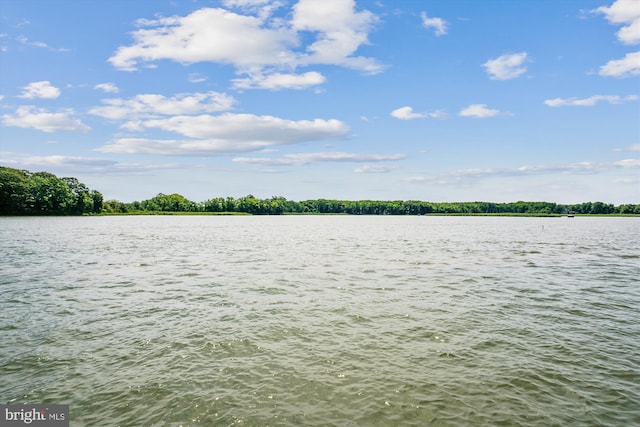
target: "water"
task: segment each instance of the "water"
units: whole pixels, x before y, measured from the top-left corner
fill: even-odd
[[[343,216],[223,217],[179,217],[0,218],[0,403],[69,403],[72,426],[296,426],[300,425],[347,426],[485,426],[640,425],[640,220],[636,218],[359,217]]]

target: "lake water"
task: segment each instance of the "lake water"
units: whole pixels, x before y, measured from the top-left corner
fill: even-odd
[[[583,218],[286,216],[280,217],[128,216],[65,218],[0,218],[0,403],[69,403],[72,426],[396,426],[553,426],[640,426],[640,218]]]

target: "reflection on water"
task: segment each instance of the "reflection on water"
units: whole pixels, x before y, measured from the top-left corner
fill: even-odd
[[[640,221],[635,218],[538,218],[289,216],[285,217],[158,217],[0,218],[0,398],[3,403],[65,403],[71,406],[71,425],[335,425],[339,426],[438,425],[640,425],[640,287]]]

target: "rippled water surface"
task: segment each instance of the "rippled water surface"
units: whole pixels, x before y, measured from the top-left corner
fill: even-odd
[[[71,426],[261,426],[524,425],[529,426],[640,425],[640,220],[636,218],[357,217],[349,216],[217,217],[169,217],[0,218],[0,402],[63,403],[71,405]]]

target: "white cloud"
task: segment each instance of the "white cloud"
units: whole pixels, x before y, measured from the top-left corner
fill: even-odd
[[[54,113],[31,106],[20,106],[14,115],[7,114],[2,116],[2,121],[4,126],[12,126],[24,128],[33,128],[44,132],[71,131],[89,131],[90,128],[77,119],[70,117],[75,113],[70,109]]]
[[[52,51],[63,52],[68,52],[69,50],[70,49],[62,48],[55,48],[51,47],[45,43],[40,41],[32,41],[27,38],[28,37],[23,36],[19,36],[15,38],[18,42],[24,45],[37,47],[40,48],[46,48]]]
[[[369,10],[355,11],[355,0],[300,0],[293,8],[293,16],[291,22],[292,28],[298,31],[308,31],[316,33],[316,41],[306,48],[306,54],[300,56],[298,63],[303,65],[314,64],[324,64],[337,65],[362,71],[366,73],[374,74],[380,72],[382,68],[375,59],[363,57],[352,56],[360,46],[368,42],[368,33],[377,19]]]
[[[411,106],[405,106],[394,110],[390,113],[392,117],[402,120],[408,120],[428,117],[423,113],[415,113]]]
[[[23,93],[18,97],[21,98],[32,99],[36,98],[53,99],[57,98],[60,94],[60,90],[52,85],[49,81],[41,81],[37,82],[33,82],[23,88]]]
[[[94,86],[94,89],[98,89],[103,91],[107,93],[118,93],[119,89],[115,84],[111,83],[102,83]]]
[[[610,6],[601,6],[592,11],[596,13],[602,13],[611,24],[619,25],[623,25],[617,34],[619,40],[626,44],[636,44],[640,43],[640,5],[637,0],[617,0]]]
[[[618,38],[622,41],[627,44],[636,44],[640,43],[640,19],[636,19],[636,20],[632,22],[629,26],[626,26],[619,30],[618,34]]]
[[[96,149],[96,151],[111,153],[142,154],[165,155],[204,155],[217,153],[221,154],[225,152],[221,143],[216,143],[216,141],[201,141],[197,143],[185,140],[159,140],[143,138],[118,138],[108,144]]]
[[[544,101],[545,104],[551,107],[566,106],[593,106],[602,101],[612,104],[619,104],[625,102],[637,101],[640,98],[636,95],[631,95],[624,97],[608,95],[595,95],[588,98],[581,99],[575,98],[562,99],[562,98],[549,99]]]
[[[227,7],[249,8],[260,7],[271,2],[271,0],[223,0],[223,4]]]
[[[601,165],[592,161],[586,161],[580,162],[559,165],[555,165],[533,166],[527,165],[514,169],[508,169],[500,170],[499,173],[505,175],[523,175],[538,174],[559,173],[590,174],[598,172]]]
[[[225,94],[211,91],[204,93],[193,93],[177,94],[172,97],[167,97],[157,94],[140,94],[130,99],[112,98],[103,100],[104,106],[90,108],[89,113],[114,120],[124,119],[151,118],[163,115],[195,114],[205,112],[213,112],[230,110],[235,102],[234,98]]]
[[[278,158],[260,157],[238,157],[231,160],[239,163],[267,166],[281,166],[304,165],[319,162],[354,162],[352,163],[367,162],[396,161],[408,157],[404,154],[369,154],[338,152],[322,152],[318,153],[304,153],[288,154]]]
[[[617,60],[612,60],[600,68],[599,74],[603,76],[620,78],[640,75],[640,51],[626,54],[624,58]]]
[[[459,183],[469,179],[476,181],[482,178],[527,176],[538,175],[552,175],[557,176],[558,174],[567,175],[595,175],[618,169],[631,169],[640,167],[640,159],[624,159],[624,160],[609,162],[599,162],[589,161],[552,165],[545,165],[533,166],[529,165],[513,168],[481,168],[457,170],[433,175],[419,175],[406,178],[405,180],[409,182],[449,185]]]
[[[280,6],[279,2],[231,0],[224,3],[229,7],[238,7],[245,13],[254,12],[257,16],[232,12],[221,8],[205,8],[195,11],[189,15],[138,21],[139,29],[133,32],[134,43],[129,46],[120,46],[108,61],[118,69],[132,71],[141,65],[161,60],[171,60],[186,64],[201,62],[218,62],[234,66],[239,74],[247,74],[249,78],[236,80],[237,85],[259,88],[263,86],[270,90],[273,86],[266,75],[274,74],[276,80],[286,75],[289,79],[280,79],[276,86],[284,88],[286,83],[291,83],[293,88],[300,88],[300,75],[279,72],[294,70],[298,67],[319,64],[335,65],[354,69],[373,74],[381,71],[382,67],[373,59],[354,55],[358,48],[368,42],[368,33],[376,19],[370,11],[356,11],[354,0],[301,0],[294,6],[288,22],[280,18],[272,18],[269,11]],[[301,75],[317,84],[319,73]],[[308,80],[304,86],[312,84]]]
[[[252,75],[247,78],[233,80],[234,88],[245,89],[266,89],[270,90],[291,89],[304,89],[308,87],[323,84],[326,80],[322,74],[317,72],[307,72],[302,74],[289,74],[275,73],[265,76],[261,74],[257,75]]]
[[[447,115],[445,111],[441,110],[438,110],[431,112],[418,113],[414,112],[412,107],[408,106],[405,106],[394,110],[389,114],[393,117],[402,120],[410,120],[414,119],[425,118],[446,119]]]
[[[397,169],[398,168],[394,166],[378,165],[367,165],[369,164],[361,166],[355,169],[354,172],[359,173],[387,173]]]
[[[232,161],[239,163],[264,166],[285,166],[298,165],[305,164],[305,162],[297,159],[291,155],[279,158],[257,157],[241,157],[233,158]]]
[[[164,119],[148,120],[142,123],[145,128],[155,128],[177,133],[191,138],[219,138],[230,141],[251,141],[263,145],[286,144],[312,140],[332,139],[346,135],[348,128],[345,124],[337,120],[321,120],[323,119],[293,121],[271,116],[258,116],[250,114],[238,114],[226,113],[218,116],[207,115],[193,116],[175,116]]]
[[[525,73],[528,70],[523,65],[527,59],[527,52],[521,52],[514,54],[505,54],[495,59],[491,59],[482,65],[486,70],[492,80],[504,80],[516,78]]]
[[[187,78],[187,80],[191,83],[200,83],[206,81],[207,79],[205,76],[199,73],[190,73]]]
[[[614,165],[613,166],[625,168],[636,168],[640,167],[640,159],[636,158],[634,159],[626,159],[611,163]]]
[[[142,28],[133,32],[134,44],[130,46],[120,46],[108,61],[117,68],[129,71],[136,69],[139,63],[151,62],[166,59],[188,64],[199,62],[218,62],[231,64],[240,69],[248,69],[270,65],[283,65],[291,63],[295,57],[289,49],[297,44],[295,33],[285,29],[265,27],[263,20],[254,16],[242,15],[218,8],[203,8],[183,17],[160,18],[155,20],[141,20],[137,22]]]
[[[423,26],[426,28],[433,28],[436,36],[441,36],[447,34],[447,25],[446,21],[437,17],[429,18],[426,12],[422,12],[421,15]]]
[[[110,173],[144,174],[150,171],[158,170],[177,169],[184,168],[184,164],[155,162],[151,163],[122,163],[112,160],[103,158],[59,155],[35,156],[9,152],[0,152],[0,157],[2,157],[2,163],[11,165],[18,168],[29,169],[41,167],[53,172],[59,171],[65,173],[69,171],[73,173],[80,171],[84,173],[97,173],[101,174]]]
[[[93,158],[74,156],[52,155],[47,156],[31,156],[20,159],[21,163],[33,166],[54,167],[63,167],[67,166],[74,167],[105,167],[115,165],[117,162],[107,159]]]
[[[274,0],[223,0],[222,2],[225,7],[239,9],[248,12],[257,13],[261,19],[265,19],[272,15],[273,11],[283,6],[282,2]]]
[[[43,48],[47,48],[48,46],[46,43],[38,41],[30,41],[27,37],[23,36],[19,36],[15,39],[20,43],[26,45]]]
[[[140,129],[158,129],[179,134],[190,139],[162,140],[138,138],[122,138],[100,148],[99,151],[108,152],[155,154],[170,155],[221,155],[262,150],[268,147],[318,140],[344,138],[349,130],[345,124],[337,120],[307,120],[293,121],[270,116],[259,116],[248,114],[236,114],[226,113],[221,115],[179,116],[161,119],[142,121],[137,123]]]
[[[613,150],[615,151],[640,151],[640,144],[633,144],[629,146],[624,148],[619,148]]]
[[[439,119],[443,120],[448,118],[448,115],[446,111],[444,110],[435,110],[437,111],[427,112],[426,115],[430,118]]]
[[[460,116],[464,117],[487,118],[496,116],[502,114],[499,110],[493,109],[489,109],[486,104],[473,104],[461,110],[459,113]]]

